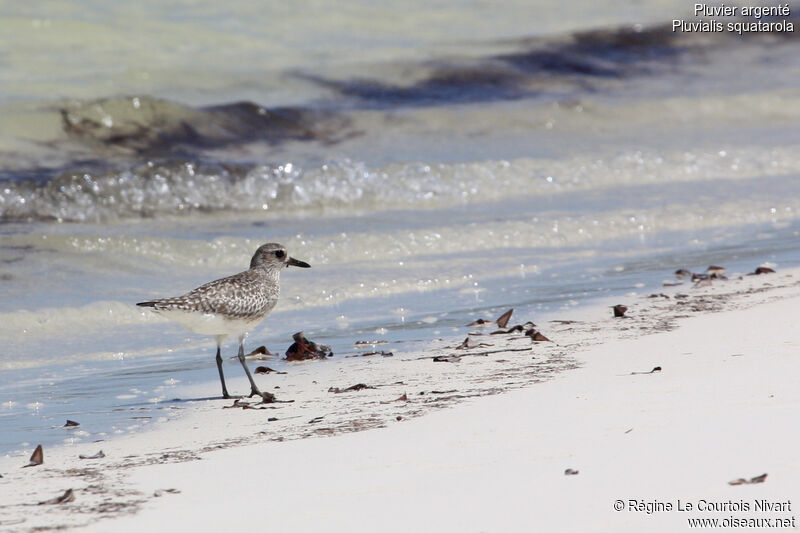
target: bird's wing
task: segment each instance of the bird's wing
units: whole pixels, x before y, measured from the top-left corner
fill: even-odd
[[[245,318],[262,305],[263,296],[258,289],[258,285],[248,271],[204,284],[181,296],[154,300],[149,302],[143,302],[136,305],[152,307],[157,310],[177,310],[224,314],[229,316]]]

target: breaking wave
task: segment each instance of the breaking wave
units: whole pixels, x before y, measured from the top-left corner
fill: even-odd
[[[128,218],[171,216],[194,212],[243,211],[275,212],[285,216],[352,210],[437,207],[463,204],[474,200],[483,201],[639,184],[745,179],[754,175],[800,173],[800,162],[792,146],[766,151],[758,147],[716,152],[709,151],[658,153],[631,152],[608,158],[578,157],[555,160],[526,158],[509,161],[489,161],[453,164],[392,164],[376,167],[348,160],[303,169],[290,163],[275,166],[215,165],[188,162],[150,163],[126,170],[101,173],[66,173],[43,183],[32,181],[0,181],[0,221],[44,220],[78,222],[94,222]]]

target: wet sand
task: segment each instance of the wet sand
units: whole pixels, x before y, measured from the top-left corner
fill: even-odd
[[[414,357],[366,356],[348,367],[348,373],[319,371],[322,360],[296,363],[287,374],[258,375],[259,383],[285,403],[232,407],[232,400],[204,399],[217,385],[200,386],[195,397],[175,402],[189,412],[143,433],[100,442],[44,450],[43,465],[23,469],[20,457],[0,459],[0,526],[5,531],[28,531],[38,527],[78,527],[87,531],[131,531],[175,529],[205,531],[260,525],[297,531],[433,530],[440,531],[528,531],[535,527],[553,531],[673,531],[685,528],[687,518],[789,519],[798,513],[784,506],[756,512],[755,501],[800,503],[797,481],[800,467],[796,454],[800,333],[796,325],[800,293],[800,269],[714,282],[698,289],[690,283],[594,308],[565,312],[564,322],[541,323],[536,328],[554,342],[535,342],[520,333],[491,335],[496,325],[464,329],[464,336],[437,341]],[[697,510],[700,501],[749,503],[749,511]],[[764,482],[730,486],[731,481],[756,478],[766,472]],[[471,336],[473,348],[457,349],[470,330],[484,335]],[[625,317],[614,319],[611,304],[627,305]],[[71,502],[38,504],[64,496],[71,488]],[[512,316],[509,325],[534,320],[534,316]],[[693,511],[677,511],[678,502],[694,504]],[[105,457],[79,460],[101,450]],[[623,511],[614,510],[615,501],[622,500]]]

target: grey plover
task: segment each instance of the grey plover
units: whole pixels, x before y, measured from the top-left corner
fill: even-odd
[[[195,333],[214,336],[217,344],[216,359],[224,399],[230,398],[224,379],[221,354],[221,344],[227,336],[238,336],[239,342],[238,358],[243,367],[251,385],[251,395],[263,396],[254,381],[245,361],[243,344],[245,335],[266,317],[276,305],[279,297],[279,276],[282,269],[289,266],[309,268],[310,264],[289,257],[282,245],[275,243],[261,245],[252,257],[249,270],[207,283],[181,296],[140,302],[138,306],[149,307],[186,327]]]

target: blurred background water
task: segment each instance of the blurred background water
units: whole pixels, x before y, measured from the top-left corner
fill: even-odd
[[[746,272],[767,261],[779,268],[800,263],[800,45],[795,33],[674,33],[671,19],[693,19],[690,5],[677,1],[503,2],[458,1],[418,2],[314,1],[297,5],[233,1],[0,3],[0,434],[0,453],[25,454],[36,444],[71,443],[130,431],[179,411],[171,402],[185,386],[207,381],[210,397],[218,393],[212,343],[133,306],[154,296],[178,295],[206,281],[244,270],[259,244],[279,241],[313,269],[284,272],[282,302],[247,341],[283,353],[296,330],[334,346],[334,365],[345,365],[356,340],[381,339],[416,347],[435,337],[459,334],[475,316],[491,317],[510,307],[537,321],[602,298],[656,289],[678,267],[701,269],[713,262]],[[66,433],[60,428],[66,418],[81,418],[81,431]],[[245,390],[244,379],[231,369],[232,388]]]

